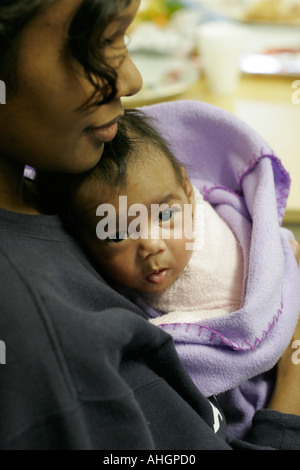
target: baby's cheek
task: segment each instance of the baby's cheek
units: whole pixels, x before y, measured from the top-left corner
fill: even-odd
[[[116,259],[111,260],[107,266],[108,273],[112,279],[127,287],[135,288],[138,287],[138,283],[140,278],[136,269],[129,260],[121,256]]]
[[[183,237],[180,239],[173,239],[170,248],[172,249],[174,258],[176,263],[176,270],[177,274],[180,274],[186,266],[191,258],[192,252],[191,250],[187,249],[189,245],[189,241]]]

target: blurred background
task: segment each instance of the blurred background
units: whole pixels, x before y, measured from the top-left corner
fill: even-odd
[[[136,96],[124,99],[124,105],[128,107],[145,105],[169,100],[190,99],[211,103],[233,113],[256,129],[272,147],[291,175],[292,183],[284,225],[293,230],[296,237],[300,242],[300,35],[300,0],[142,0],[140,11],[130,31],[128,48],[133,59],[143,75],[144,83],[143,89]]]

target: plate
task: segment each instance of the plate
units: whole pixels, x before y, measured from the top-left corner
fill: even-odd
[[[300,75],[300,34],[295,34],[295,28],[289,26],[279,25],[252,25],[242,25],[245,32],[246,41],[245,42],[246,46],[243,52],[240,56],[240,63],[241,69],[244,73],[268,75],[278,75],[295,77]]]
[[[300,51],[277,50],[272,52],[259,54],[259,53],[246,52],[241,54],[239,59],[241,71],[247,74],[272,75],[277,75],[295,77],[300,77]]]
[[[139,93],[131,97],[126,97],[122,99],[125,106],[145,104],[174,97],[183,93],[199,80],[199,71],[193,63],[186,59],[179,59],[149,51],[136,51],[131,53],[131,58],[139,70],[143,78],[143,87]]]

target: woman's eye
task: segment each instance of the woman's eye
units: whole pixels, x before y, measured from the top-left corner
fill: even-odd
[[[123,240],[128,238],[128,232],[124,231],[119,231],[121,232],[118,232],[109,236],[108,239],[108,241],[115,243],[118,243],[122,241]]]
[[[160,212],[159,215],[159,221],[161,222],[170,221],[174,216],[175,210],[173,209],[167,209],[165,210]]]
[[[126,49],[130,42],[130,37],[126,34],[127,35],[121,34],[116,34],[103,40],[101,45],[103,49],[104,48],[112,46],[114,46],[117,51],[117,49],[121,50],[125,48]]]
[[[103,48],[111,45],[113,41],[109,38],[107,38],[104,40],[103,41],[101,45]]]

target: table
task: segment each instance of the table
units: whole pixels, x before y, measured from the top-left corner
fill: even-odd
[[[184,93],[170,99],[189,99],[207,102],[231,112],[253,127],[269,144],[280,159],[292,178],[291,189],[284,221],[287,224],[300,224],[300,118],[300,80],[297,88],[292,88],[292,84],[296,81],[298,77],[267,76],[243,74],[238,87],[234,94],[229,96],[217,96],[210,91],[204,75],[200,77],[199,81]],[[129,105],[142,105],[133,99]]]

